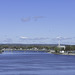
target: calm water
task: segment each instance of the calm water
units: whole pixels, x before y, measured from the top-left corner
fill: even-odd
[[[20,52],[16,52],[10,53],[12,52],[6,52],[2,54],[0,54],[0,75],[75,75],[75,56],[60,55],[49,54],[44,52],[36,52],[32,51],[28,52],[28,51],[26,52],[22,52],[18,53]]]

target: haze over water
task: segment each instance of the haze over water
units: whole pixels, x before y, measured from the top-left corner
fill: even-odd
[[[49,53],[42,52],[28,51],[30,52],[26,51],[28,52],[20,52],[22,53],[18,52],[16,52],[10,53],[12,52],[0,54],[0,75],[75,75],[75,56],[61,55],[47,54]]]

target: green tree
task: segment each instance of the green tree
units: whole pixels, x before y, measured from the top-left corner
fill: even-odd
[[[61,48],[55,47],[54,49],[56,53],[59,53],[60,49]]]

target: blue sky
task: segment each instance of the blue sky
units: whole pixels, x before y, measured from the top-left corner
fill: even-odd
[[[54,44],[58,43],[58,40],[61,40],[61,43],[64,44],[75,44],[75,0],[0,0],[0,43],[14,43],[31,44]]]

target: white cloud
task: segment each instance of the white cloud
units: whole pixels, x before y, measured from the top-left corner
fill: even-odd
[[[23,40],[46,40],[50,38],[39,37],[41,38],[35,37],[37,38],[30,38],[23,36],[21,36],[20,39]]]
[[[71,39],[73,38],[61,37],[60,36],[55,38],[58,40],[64,40]]]
[[[28,39],[28,37],[22,36],[21,35],[20,39]]]

